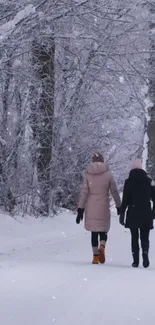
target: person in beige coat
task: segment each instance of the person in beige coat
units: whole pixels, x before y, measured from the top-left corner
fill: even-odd
[[[118,216],[119,214],[119,209],[121,205],[121,202],[118,190],[114,179],[106,163],[104,163],[104,159],[101,153],[97,153],[93,155],[92,162],[85,172],[84,179],[81,188],[80,196],[78,206],[78,212],[76,220],[77,225],[83,219],[83,215],[85,211],[85,229],[91,232],[91,240],[93,252],[93,264],[105,263],[105,247],[107,240],[107,234],[110,229],[110,218],[111,220],[110,211],[110,192],[116,205]],[[100,246],[98,240],[98,239],[100,239]]]

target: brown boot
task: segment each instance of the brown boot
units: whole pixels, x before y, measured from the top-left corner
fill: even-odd
[[[104,245],[100,245],[99,250],[99,263],[104,264],[105,262],[105,246]]]
[[[99,255],[94,255],[93,258],[92,264],[99,264]]]

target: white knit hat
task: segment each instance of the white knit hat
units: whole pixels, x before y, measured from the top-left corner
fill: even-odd
[[[132,160],[130,168],[131,170],[134,169],[142,169],[142,161],[139,159],[137,159],[133,161]]]

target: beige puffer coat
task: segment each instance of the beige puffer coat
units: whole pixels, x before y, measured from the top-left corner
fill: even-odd
[[[110,218],[111,220],[110,211],[110,192],[115,202],[116,207],[120,207],[121,203],[120,197],[117,188],[116,184],[113,177],[111,173],[108,169],[108,166],[104,163],[99,162],[95,162],[90,165],[86,171],[81,189],[79,203],[77,208],[85,208],[85,226],[86,230],[96,232],[108,232],[110,228]]]

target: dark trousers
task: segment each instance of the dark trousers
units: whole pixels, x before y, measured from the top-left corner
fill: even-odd
[[[149,249],[149,236],[150,230],[148,229],[143,229],[139,228],[141,229],[130,229],[131,233],[131,241],[132,253],[137,254],[139,251],[139,238],[140,236],[142,251],[144,253],[148,253]]]
[[[91,235],[91,241],[92,247],[98,247],[99,243],[99,239],[102,244],[102,242],[106,242],[107,240],[107,233],[105,232],[92,232]]]

